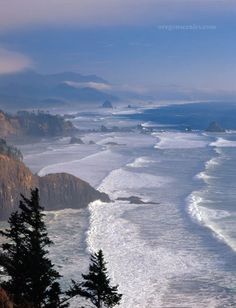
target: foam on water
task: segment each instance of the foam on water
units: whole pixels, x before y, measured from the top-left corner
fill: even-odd
[[[189,277],[194,281],[198,275],[208,275],[204,272],[207,268],[210,273],[216,268],[213,258],[204,257],[196,239],[191,241],[191,234],[186,235],[180,219],[177,214],[176,204],[153,205],[149,204],[136,205],[117,201],[110,203],[103,203],[98,200],[89,205],[90,215],[90,227],[88,233],[87,241],[90,251],[96,251],[102,247],[108,263],[108,270],[114,284],[119,284],[119,291],[124,294],[120,308],[132,308],[185,307],[198,308],[201,301],[201,308],[219,307],[223,300],[215,295],[203,294],[194,292],[190,294],[186,293],[172,295],[171,283],[178,277]],[[153,189],[164,189],[172,186],[172,179],[160,176],[156,177],[147,173],[130,172],[121,168],[111,172],[103,181],[99,188],[108,193],[114,199],[122,194],[127,196],[142,193],[147,185],[152,184]],[[151,232],[150,238],[139,229],[139,218],[142,227],[150,228]],[[201,210],[196,205],[195,209],[198,219],[206,219]],[[229,214],[225,212],[219,212],[215,216],[217,220]],[[129,220],[129,213],[133,213],[135,220]],[[156,217],[152,217],[150,210],[152,206]],[[216,292],[213,286],[212,292]],[[179,288],[181,289],[181,278]],[[158,233],[153,233],[157,229]]]
[[[218,150],[216,148],[215,151],[218,155],[217,157],[214,157],[210,159],[210,160],[205,163],[205,169],[206,170],[202,171],[195,176],[196,179],[200,179],[204,181],[207,185],[211,179],[215,179],[218,177],[213,176],[208,174],[208,171],[213,169],[219,165],[221,160],[220,156],[220,151],[216,151]]]
[[[166,177],[162,177],[144,173],[132,172],[122,169],[116,169],[111,172],[108,177],[106,177],[99,187],[100,190],[106,192],[115,198],[123,196],[130,196],[131,191],[139,192],[142,188],[146,188],[153,189],[163,186],[166,184],[171,182],[171,178]]]
[[[63,286],[67,284],[70,278],[79,279],[80,272],[86,272],[88,261],[88,251],[93,252],[103,248],[108,265],[108,270],[114,284],[118,283],[120,292],[124,294],[120,308],[143,308],[176,307],[200,308],[227,307],[223,302],[228,303],[224,288],[226,276],[232,284],[232,276],[218,267],[217,258],[214,254],[215,240],[204,248],[201,236],[196,229],[205,230],[198,225],[208,226],[222,241],[231,242],[231,237],[218,222],[230,218],[231,212],[204,207],[203,203],[212,207],[212,200],[204,200],[201,191],[192,193],[188,200],[188,212],[194,220],[194,224],[183,210],[184,200],[183,191],[189,193],[196,188],[190,180],[206,160],[198,159],[198,155],[206,155],[206,151],[212,151],[211,147],[207,147],[211,141],[208,136],[192,133],[164,132],[166,133],[156,133],[152,136],[136,134],[118,134],[114,133],[97,136],[93,138],[98,144],[97,153],[92,153],[84,157],[73,158],[67,161],[51,162],[41,170],[40,175],[55,172],[67,172],[80,176],[108,194],[114,201],[110,203],[94,202],[89,206],[89,210],[66,210],[47,213],[49,232],[56,244],[50,251],[51,255],[64,277]],[[216,147],[215,150],[218,155],[207,162],[204,171],[198,174],[198,178],[203,180],[207,183],[216,180],[209,172],[221,165],[221,148]],[[147,201],[152,198],[160,204],[131,204],[125,201],[116,201],[117,197],[128,197],[132,195],[138,196]],[[110,141],[128,145],[126,147],[115,147],[101,151],[101,146]],[[77,308],[81,304],[79,299],[75,299],[70,307]],[[160,151],[153,150],[155,142],[159,139],[158,147]],[[202,286],[196,291],[195,287],[198,283]],[[67,150],[75,151],[75,148],[69,146]],[[92,136],[86,136],[86,143]],[[77,146],[78,151],[82,151],[82,147]],[[63,160],[64,150],[60,154]],[[232,241],[230,246],[235,247]],[[222,289],[216,289],[222,285]],[[216,287],[210,285],[215,283]]]
[[[194,133],[171,132],[165,132],[163,133],[153,133],[154,136],[158,137],[159,141],[155,146],[155,148],[160,149],[181,149],[196,148],[200,148],[205,147],[208,145],[208,141],[201,135]]]
[[[223,139],[224,138],[218,138],[216,142],[210,143],[210,146],[215,146],[214,150],[218,156],[212,158],[205,163],[205,170],[197,174],[196,178],[203,180],[206,185],[201,190],[197,191],[193,191],[191,195],[187,198],[188,210],[189,213],[193,219],[211,230],[216,237],[220,240],[225,242],[229,247],[236,251],[236,240],[234,232],[234,228],[231,227],[236,218],[236,212],[223,210],[225,205],[222,204],[222,209],[219,209],[216,205],[217,201],[210,200],[205,199],[207,194],[209,198],[212,196],[207,193],[209,186],[215,195],[217,192],[217,187],[214,186],[215,180],[219,181],[223,174],[219,174],[219,176],[215,176],[211,175],[217,173],[215,168],[217,167],[217,171],[225,161],[229,159],[225,154],[221,148],[228,147],[234,147],[234,142],[236,145],[236,142]],[[224,184],[224,180],[222,177],[222,185]]]
[[[157,254],[156,250],[147,249],[145,241],[141,240],[137,226],[128,221],[123,218],[124,213],[128,210],[133,210],[142,206],[140,205],[128,204],[128,202],[120,202],[116,201],[111,204],[101,203],[99,200],[90,205],[89,209],[91,214],[90,223],[90,229],[88,233],[88,246],[92,252],[102,248],[106,256],[109,261],[108,268],[114,283],[119,283],[119,289],[124,295],[121,306],[126,308],[141,307],[153,307],[161,305],[160,299],[156,297],[156,290],[155,285],[162,286],[161,288],[165,289],[165,277],[160,275],[157,277],[154,273],[152,267],[152,273],[155,278],[150,275],[150,263],[154,267],[158,267],[158,272],[160,272],[160,263],[157,259],[161,258],[161,253]],[[104,180],[98,189],[108,192],[114,199],[121,195],[129,196],[133,192],[138,190],[150,184],[154,187],[156,185],[164,185],[166,179],[142,173],[141,174],[133,173],[123,169],[118,169],[112,171]],[[149,287],[145,288],[148,283]],[[155,282],[153,285],[153,278]]]
[[[54,243],[50,248],[50,256],[53,260],[59,269],[63,277],[63,286],[65,286],[69,283],[70,279],[74,279],[78,280],[80,276],[80,273],[86,270],[88,263],[88,259],[86,254],[86,250],[85,233],[88,227],[89,221],[89,214],[88,209],[65,209],[58,211],[52,211],[46,212],[46,222],[50,236]]]
[[[206,174],[208,173],[205,172],[201,172],[199,173],[195,176],[197,179],[201,179],[202,180],[206,183],[209,183],[207,182],[211,179],[213,179],[213,177]]]
[[[97,202],[90,205],[91,217],[91,228],[88,235],[88,245],[92,251],[96,251],[102,247],[106,256],[109,261],[108,266],[108,270],[111,275],[113,283],[119,283],[119,291],[124,294],[121,306],[122,308],[145,307],[161,307],[161,293],[164,293],[167,284],[166,277],[171,265],[174,272],[177,267],[169,261],[178,257],[167,253],[164,248],[154,249],[148,248],[145,242],[140,239],[139,232],[136,226],[122,218],[125,211],[137,208],[138,206],[125,203],[101,204]],[[157,298],[157,288],[159,293]],[[165,262],[162,261],[165,256]]]
[[[219,165],[220,161],[219,163],[219,158],[217,157],[213,157],[213,158],[206,162],[205,167],[206,165],[206,169],[214,168],[215,166]]]
[[[217,141],[211,143],[210,145],[214,147],[236,147],[236,141],[227,140],[223,138],[219,137],[221,138],[217,138]]]
[[[151,163],[155,161],[151,160],[147,157],[138,157],[140,158],[136,158],[132,163],[127,164],[128,167],[135,168],[140,168],[148,166]]]
[[[127,212],[145,208],[150,206],[148,204],[142,205],[129,204],[128,202],[120,202],[116,201],[111,204],[103,203],[99,201],[94,201],[89,207],[91,215],[90,218],[90,227],[87,240],[90,251],[96,251],[102,248],[108,261],[108,268],[113,283],[118,283],[120,292],[124,294],[121,305],[122,308],[151,308],[162,307],[163,303],[163,299],[168,289],[171,276],[181,275],[200,270],[201,266],[194,255],[188,253],[187,258],[185,253],[160,245],[152,246],[140,236],[140,230],[136,224],[125,218]],[[119,192],[129,192],[129,194],[136,194],[143,186],[151,184],[154,188],[157,184],[160,188],[170,182],[168,179],[141,173],[139,178],[138,174],[128,172],[122,169],[118,169],[111,172],[103,182],[99,188],[109,193],[113,198],[117,197]],[[191,307],[198,307],[194,305]]]
[[[206,203],[211,203],[211,200],[204,200],[199,196],[199,192],[194,192],[187,198],[188,206],[188,211],[192,218],[204,226],[210,229],[217,238],[225,243],[235,251],[236,251],[236,241],[229,235],[225,229],[223,224],[220,223],[222,220],[229,217],[232,218],[232,213],[224,210],[220,210],[208,208],[199,204]],[[236,213],[235,216],[236,219]]]

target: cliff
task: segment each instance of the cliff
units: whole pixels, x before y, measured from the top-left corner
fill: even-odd
[[[31,187],[35,187],[37,184],[37,178],[31,172],[22,162],[1,154],[0,157],[0,219],[6,219],[9,215],[18,205],[20,194],[21,193],[28,195]]]
[[[81,208],[86,207],[89,203],[98,199],[102,201],[109,202],[109,198],[106,194],[101,193],[90,186],[87,182],[68,174],[53,174],[42,177],[35,175],[20,161],[4,155],[0,154],[0,220],[4,220],[8,218],[10,213],[18,208],[18,204],[20,199],[20,193],[29,196],[30,188],[38,187],[40,192],[41,203],[45,210],[57,210],[65,208]]]
[[[66,208],[80,208],[85,207],[91,202],[99,199],[105,202],[109,202],[109,197],[104,193],[99,192],[92,187],[86,182],[69,174],[63,173],[56,174],[52,174],[42,177],[38,177],[39,183],[38,187],[40,191],[42,204],[48,209],[53,210],[61,209]]]
[[[11,122],[10,118],[4,112],[0,110],[0,137],[2,138],[6,138],[8,136],[17,134],[16,133],[16,129]]]
[[[57,115],[53,115],[40,111],[36,113],[32,112],[23,111],[19,112],[15,115],[7,114],[0,110],[0,138],[19,137],[51,137],[69,135],[75,133],[76,129],[70,121],[65,121],[62,116]]]
[[[13,146],[9,146],[6,142],[5,140],[0,138],[0,154],[4,155],[8,155],[7,156],[17,160],[23,160],[23,156],[21,152],[17,148]]]

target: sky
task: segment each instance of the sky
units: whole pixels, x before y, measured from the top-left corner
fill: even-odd
[[[212,92],[236,93],[236,42],[235,38],[236,30],[236,0],[106,0],[0,0],[0,74],[30,69],[45,73],[71,71],[79,72],[85,74],[97,74],[110,82],[125,88],[130,88],[141,92],[157,88],[176,88],[186,91],[200,90]]]

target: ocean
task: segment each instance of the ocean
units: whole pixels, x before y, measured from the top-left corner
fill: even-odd
[[[86,180],[99,189],[109,194],[114,202],[106,203],[95,201],[87,209],[47,212],[47,222],[50,234],[55,243],[50,252],[51,256],[64,277],[62,283],[66,287],[71,279],[79,279],[81,273],[87,270],[89,252],[103,248],[112,282],[119,285],[119,289],[123,296],[120,308],[203,307],[236,307],[236,135],[236,107],[232,104],[212,104],[192,104],[165,107],[127,115],[90,115],[86,114],[86,120],[100,125],[109,122],[117,125],[122,122],[141,124],[154,128],[149,133],[129,132],[92,133],[82,136],[86,145],[69,145],[68,137],[51,142],[47,141],[31,146],[22,146],[26,164],[41,175],[54,172],[69,172]],[[204,130],[212,120],[216,120],[223,126],[230,130],[224,133],[208,133]],[[146,204],[131,204],[127,201],[117,201],[117,197],[139,196]],[[70,307],[78,308],[81,299],[75,299]],[[74,124],[79,126],[81,119],[75,119]],[[191,127],[194,131],[186,132],[185,127]],[[95,141],[96,145],[88,145],[89,140]],[[111,146],[108,142],[116,142],[117,146]]]

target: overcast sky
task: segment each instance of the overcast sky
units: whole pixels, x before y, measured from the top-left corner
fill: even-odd
[[[236,1],[228,0],[80,0],[0,0],[0,73],[6,73],[31,68],[41,72],[77,71],[86,74],[97,74],[113,83],[126,85],[141,86],[177,86],[187,88],[205,89],[211,91],[236,91],[235,81],[236,77]]]

